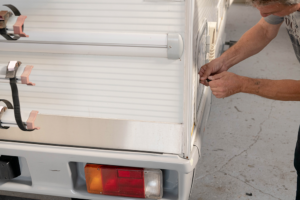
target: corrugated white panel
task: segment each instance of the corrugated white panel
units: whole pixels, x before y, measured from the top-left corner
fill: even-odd
[[[25,64],[30,64],[35,66],[30,77],[32,82],[37,83],[34,87],[19,85],[19,90],[22,108],[39,110],[40,114],[61,115],[100,118],[114,118],[140,120],[179,122],[182,120],[182,76],[183,70],[181,61],[170,61],[166,59],[136,58],[125,57],[121,58],[97,56],[77,55],[53,55],[34,53],[23,53],[1,52],[0,63],[5,63],[6,60],[20,60]],[[0,97],[11,100],[11,94],[9,84],[0,84]]]
[[[184,31],[184,2],[146,2],[142,0],[2,0],[0,4],[12,4],[19,8],[22,14],[28,16],[26,23],[26,30],[62,31],[104,31],[141,32],[152,32],[162,33],[171,32],[178,33]]]
[[[4,47],[0,45],[0,63],[6,63],[11,60],[18,60],[25,64],[35,65],[31,78],[32,82],[36,83],[36,87],[19,86],[20,97],[22,109],[30,109],[39,110],[41,114],[100,118],[110,118],[179,123],[183,123],[183,71],[184,65],[182,60],[175,61],[161,58],[79,55],[75,55],[71,53],[61,54],[40,53],[39,49],[28,49],[29,52],[7,52]],[[25,33],[36,33],[51,32],[59,38],[60,33],[68,34],[81,33],[83,40],[74,42],[85,42],[90,33],[104,32],[129,33],[180,33],[183,37],[185,32],[184,17],[185,2],[146,2],[142,0],[3,0],[0,4],[14,4],[23,14],[28,16],[25,25]],[[0,97],[11,100],[9,85],[0,84]],[[73,45],[74,51],[82,47],[79,45]],[[31,38],[22,38],[21,41],[31,40]],[[60,46],[56,45],[57,51],[60,52]],[[27,43],[22,43],[23,48]],[[1,10],[6,8],[1,6]]]

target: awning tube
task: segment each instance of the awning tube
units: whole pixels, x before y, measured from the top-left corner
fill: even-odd
[[[129,33],[103,32],[81,32],[75,31],[71,32],[65,31],[39,31],[34,30],[29,32],[31,37],[30,40],[20,40],[16,42],[11,42],[0,39],[1,47],[7,51],[50,53],[61,54],[83,54],[92,55],[115,56],[147,57],[152,57],[167,58],[173,60],[177,60],[182,57],[184,49],[184,42],[182,36],[177,33],[160,33],[154,34],[133,32]],[[73,48],[78,47],[80,48]]]

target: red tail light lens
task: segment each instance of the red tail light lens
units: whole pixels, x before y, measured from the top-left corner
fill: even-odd
[[[102,166],[102,173],[103,191],[104,196],[105,195],[120,196],[135,197],[140,198],[145,198],[143,169],[134,168],[130,168],[110,166]]]
[[[162,174],[161,170],[147,170],[139,168],[133,168],[114,166],[110,166],[91,164],[87,164],[85,167],[85,173],[86,179],[87,189],[89,193],[116,196],[132,197],[139,198],[152,198],[157,199],[162,198]]]

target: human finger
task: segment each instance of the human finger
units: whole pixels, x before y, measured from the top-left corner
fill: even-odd
[[[212,81],[220,79],[226,75],[226,72],[222,72],[222,73],[214,75],[215,76],[209,76],[208,79]]]
[[[202,71],[204,70],[204,73],[203,71],[202,73],[202,77],[200,73],[201,79],[202,80],[206,80],[208,77],[209,76],[211,75],[213,69],[211,68],[213,67],[209,67],[207,64],[206,66],[204,66]]]
[[[205,80],[200,80],[200,83],[206,86],[209,86],[209,83]]]

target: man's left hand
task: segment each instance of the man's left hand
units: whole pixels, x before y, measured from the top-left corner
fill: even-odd
[[[239,76],[233,73],[227,72],[223,72],[221,73],[207,78],[211,80],[211,82],[209,82],[209,87],[210,85],[213,94],[218,98],[224,98],[233,95],[242,91],[243,85],[243,77],[241,76]]]

